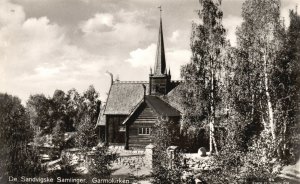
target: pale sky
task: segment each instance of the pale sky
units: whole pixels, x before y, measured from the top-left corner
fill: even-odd
[[[155,54],[159,23],[159,11],[157,7],[161,5],[163,10],[162,15],[167,67],[171,66],[172,79],[180,79],[180,66],[190,61],[190,38],[192,21],[200,22],[196,12],[200,7],[198,0],[0,0],[0,92],[6,92],[20,97],[24,105],[30,94],[44,93],[51,96],[56,89],[68,90],[75,87],[80,93],[89,87],[92,83],[100,94],[101,99],[105,99],[111,81],[104,71],[110,71],[121,80],[148,80],[150,66],[154,65]],[[223,0],[222,7],[224,15],[223,23],[228,32],[227,37],[235,46],[235,28],[242,23],[241,14],[241,7],[244,0]],[[298,0],[282,0],[282,13],[288,25],[288,9],[294,9]]]

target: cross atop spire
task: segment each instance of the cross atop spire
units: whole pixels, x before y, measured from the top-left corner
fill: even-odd
[[[165,74],[166,68],[165,54],[164,47],[163,33],[162,26],[162,20],[161,15],[160,17],[160,23],[158,39],[156,55],[156,59],[154,69],[154,75],[161,75]],[[161,9],[160,10],[160,14],[161,14],[161,10],[162,12],[161,6],[157,8]]]
[[[162,11],[162,7],[161,6],[157,7],[160,9],[160,17],[161,19]]]

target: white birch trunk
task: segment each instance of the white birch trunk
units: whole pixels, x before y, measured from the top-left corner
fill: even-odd
[[[214,152],[213,151],[213,146],[215,149],[216,153],[218,153],[217,146],[214,133],[214,120],[215,116],[214,101],[214,70],[212,62],[211,64],[211,90],[210,94],[211,98],[211,102],[210,109],[211,107],[210,124],[210,153]]]
[[[212,123],[211,116],[209,119],[209,152],[212,153],[213,149],[213,141],[212,134],[213,136],[212,130],[213,124]]]
[[[275,131],[276,128],[274,120],[274,114],[269,91],[268,80],[267,65],[267,61],[266,54],[265,52],[264,59],[264,79],[265,91],[267,99],[268,116],[269,123],[270,129],[272,136],[273,140],[277,139],[276,138]]]

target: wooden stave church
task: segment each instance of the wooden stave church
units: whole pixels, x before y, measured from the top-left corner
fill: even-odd
[[[155,63],[153,73],[151,68],[149,76],[149,81],[126,81],[112,80],[105,106],[99,115],[97,125],[99,128],[100,140],[110,145],[124,145],[125,149],[134,148],[143,148],[152,142],[151,135],[151,130],[159,117],[166,117],[171,121],[179,123],[181,116],[182,109],[175,99],[178,94],[178,88],[181,82],[171,80],[171,75],[170,68],[167,73],[163,35],[162,20],[160,17],[160,22],[156,55]]]

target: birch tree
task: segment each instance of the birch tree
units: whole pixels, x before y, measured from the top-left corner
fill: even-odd
[[[279,58],[278,54],[281,49],[283,38],[280,36],[283,30],[280,21],[280,0],[248,0],[244,2],[243,7],[242,16],[244,21],[239,29],[237,33],[238,41],[238,48],[245,57],[241,62],[244,62],[243,66],[247,73],[243,82],[248,84],[248,98],[250,98],[250,106],[252,114],[251,113],[252,118],[255,118],[254,110],[257,110],[260,115],[259,119],[262,123],[265,130],[271,134],[273,141],[276,141],[276,121],[274,118],[275,101],[274,92],[274,87],[271,82],[271,77],[276,66],[275,61]]]
[[[300,58],[300,17],[296,11],[292,10],[290,12],[290,23],[289,27],[284,35],[285,39],[283,46],[283,48],[280,53],[280,57],[277,61],[275,70],[271,81],[275,87],[276,104],[275,115],[275,119],[279,122],[276,124],[277,132],[277,141],[279,145],[278,154],[279,158],[283,159],[288,162],[293,162],[299,154],[299,143],[300,139],[299,132],[299,119],[297,119],[297,114],[299,114],[299,95],[300,87],[299,83],[300,75],[299,76],[300,66],[299,60]]]
[[[184,84],[183,97],[186,99],[185,104],[185,111],[183,118],[184,123],[192,124],[202,126],[201,122],[205,119],[209,123],[210,144],[210,152],[214,151],[218,152],[216,138],[215,138],[216,108],[220,101],[219,91],[220,83],[220,74],[222,63],[222,53],[226,44],[225,37],[225,29],[223,28],[222,21],[223,13],[220,8],[221,4],[221,1],[207,0],[201,0],[200,3],[202,7],[198,14],[203,23],[198,25],[193,23],[192,30],[191,43],[192,57],[190,63],[182,67],[181,73],[182,77],[185,81]]]

